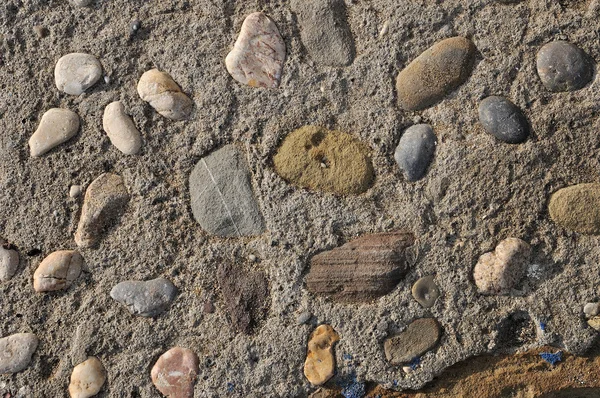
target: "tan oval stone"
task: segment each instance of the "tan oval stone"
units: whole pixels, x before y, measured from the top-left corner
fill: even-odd
[[[524,277],[529,262],[531,251],[530,245],[518,238],[507,238],[499,243],[494,252],[489,252],[482,255],[479,259],[474,269],[473,276],[480,293],[485,294],[506,294]]]
[[[34,274],[33,278],[34,290],[37,292],[44,292],[60,290],[65,290],[77,279],[80,274],[83,261],[83,257],[76,251],[70,250],[55,251],[45,258],[39,265]]]
[[[323,324],[317,327],[312,333],[308,342],[308,349],[304,367],[304,374],[309,381],[314,385],[321,385],[328,381],[335,373],[335,358],[333,354],[333,345],[339,340],[339,336],[331,326]]]
[[[402,332],[398,335],[386,339],[384,343],[384,349],[387,360],[393,365],[397,365],[408,362],[430,350],[437,344],[441,335],[440,325],[435,318],[422,318],[414,321]]]
[[[239,82],[254,87],[276,88],[279,84],[286,53],[285,44],[274,22],[266,15],[260,12],[256,12],[249,15],[243,22],[239,36],[232,50],[225,59],[226,68],[232,77]]]
[[[107,379],[106,371],[100,360],[95,357],[88,357],[88,359],[74,367],[72,372],[68,389],[71,398],[88,398],[98,394],[98,393]]]
[[[600,234],[600,183],[586,183],[571,186],[561,189],[552,194],[548,207],[550,216],[554,222],[567,229],[577,232],[587,234]]]
[[[44,113],[42,117],[39,126],[29,140],[30,152],[32,157],[37,157],[44,154],[53,148],[67,141],[77,134],[80,124],[79,116],[74,112],[67,109],[53,108]]]
[[[193,398],[194,394],[194,384],[199,371],[199,360],[197,355],[192,351],[188,349],[179,347],[174,347],[160,356],[151,371],[151,376],[153,383],[161,393],[170,398]]]
[[[331,192],[342,195],[351,194],[358,194],[366,191],[371,186],[374,179],[374,173],[368,147],[348,133],[328,130],[324,128],[315,126],[305,126],[292,132],[285,138],[273,160],[276,172],[284,179],[305,188]]]
[[[103,117],[103,127],[112,144],[119,150],[125,154],[130,155],[138,153],[141,147],[141,136],[130,116],[126,114],[123,104],[119,101],[115,101],[106,106]]]
[[[141,76],[137,86],[137,90],[141,99],[149,103],[157,112],[163,116],[173,120],[181,120],[186,119],[190,116],[193,106],[193,102],[180,88],[170,75],[157,69],[153,69],[146,72]]]
[[[435,44],[420,55],[398,74],[396,85],[399,104],[403,109],[411,111],[424,109],[442,100],[445,96],[465,82],[471,73],[474,61],[476,48],[469,39],[462,37],[453,37],[441,41]]]

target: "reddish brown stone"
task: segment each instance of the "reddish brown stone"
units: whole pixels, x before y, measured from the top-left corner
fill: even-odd
[[[193,398],[194,394],[194,384],[199,371],[199,360],[196,354],[189,349],[178,347],[174,347],[160,356],[151,371],[151,376],[153,383],[161,393],[170,398]]]

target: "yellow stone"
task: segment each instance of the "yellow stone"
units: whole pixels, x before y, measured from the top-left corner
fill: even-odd
[[[598,331],[600,331],[600,316],[595,316],[588,320],[587,322],[589,326]]]
[[[304,369],[304,373],[307,379],[314,385],[321,385],[328,381],[335,373],[335,358],[333,354],[333,346],[335,342],[339,341],[339,336],[331,326],[323,324],[319,326],[312,332],[308,345],[308,349]]]

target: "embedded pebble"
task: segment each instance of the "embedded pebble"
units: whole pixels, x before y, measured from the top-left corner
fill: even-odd
[[[586,86],[592,79],[594,71],[593,61],[583,50],[571,43],[564,41],[554,41],[543,46],[539,51],[537,55],[537,72],[544,86],[548,89],[554,92],[561,92],[578,90]]]
[[[421,318],[410,323],[406,329],[399,334],[389,338],[384,341],[384,350],[387,360],[393,365],[398,365],[409,362],[435,347],[441,336],[441,329],[437,320],[433,318]]]
[[[76,6],[81,7],[89,6],[93,1],[94,0],[69,0],[70,3]]]
[[[486,97],[479,105],[478,112],[480,122],[486,131],[498,139],[507,143],[515,144],[520,143],[526,140],[528,136],[528,122],[521,110],[511,102],[503,97],[495,96]]]
[[[596,303],[586,303],[584,307],[583,311],[586,317],[589,318],[593,317],[599,314],[600,312],[600,303],[594,302]]]
[[[334,249],[320,253],[312,257],[310,261],[310,270],[306,278],[306,285],[308,290],[317,295],[329,297],[334,300],[344,302],[368,302],[383,296],[392,291],[403,277],[407,269],[405,250],[414,243],[414,236],[410,233],[402,231],[387,233],[380,233],[364,235]]]
[[[108,173],[104,173],[92,182],[87,188],[80,218],[77,230],[75,234],[75,241],[78,246],[84,248],[94,247],[99,242],[101,237],[107,229],[116,223],[124,211],[129,199],[129,195],[125,187],[123,180],[119,175]]]
[[[157,69],[153,69],[146,72],[141,76],[137,86],[138,93],[142,100],[148,102],[157,112],[163,116],[176,121],[186,119],[190,116],[193,106],[192,100],[184,93],[170,75]]]
[[[591,318],[587,320],[587,324],[591,327],[597,331],[600,331],[600,316],[592,316],[594,317],[589,317]]]
[[[311,57],[316,63],[327,66],[342,67],[351,64],[355,55],[355,47],[351,31],[347,21],[346,8],[344,0],[292,0],[290,4],[298,19],[302,43]]]
[[[436,137],[431,126],[424,124],[418,124],[410,127],[403,133],[394,154],[395,160],[399,166],[404,172],[408,181],[415,181],[424,177],[428,167],[432,160],[435,152],[436,144]]]
[[[357,194],[364,192],[373,184],[374,174],[369,148],[350,134],[339,131],[333,131],[317,126],[305,126],[292,132],[285,138],[273,159],[276,173],[286,180],[301,187],[335,193],[340,195]]]
[[[312,317],[312,314],[309,312],[302,312],[302,313],[298,315],[296,320],[298,325],[306,324]]]
[[[70,95],[80,95],[95,84],[102,76],[102,66],[96,57],[92,55],[83,53],[72,53],[64,56],[59,59],[55,67],[55,82],[58,89]]]
[[[130,116],[125,113],[125,109],[123,105],[120,101],[115,101],[106,106],[103,117],[103,127],[112,144],[119,150],[125,154],[130,155],[138,153],[141,147],[141,136]]]
[[[333,354],[333,346],[341,338],[330,325],[323,324],[318,326],[311,334],[308,343],[308,348],[304,368],[304,376],[314,385],[321,385],[328,381],[335,373],[335,358]]]
[[[199,360],[197,355],[192,351],[188,349],[179,347],[174,347],[161,355],[151,370],[151,376],[153,383],[160,392],[167,397],[172,398],[194,398],[194,384],[199,371]]]
[[[203,312],[206,314],[211,314],[215,312],[215,307],[212,301],[213,300],[206,300],[203,306]]]
[[[112,288],[110,295],[113,299],[127,306],[128,310],[134,315],[138,315],[146,317],[154,317],[167,310],[177,293],[177,288],[168,279],[161,278],[145,281],[127,281],[121,282]]]
[[[18,333],[0,339],[0,374],[8,374],[20,372],[28,367],[31,361],[32,356],[38,345],[38,339],[33,333]]]
[[[274,22],[266,15],[260,12],[256,12],[247,16],[242,25],[241,30],[232,50],[226,57],[225,62],[227,70],[236,81],[254,87],[276,88],[279,84],[286,55],[285,44]]]
[[[13,247],[4,240],[0,238],[0,282],[7,281],[13,277],[17,270],[19,263],[19,255],[17,251],[13,249]]]
[[[227,145],[203,158],[196,164],[189,177],[189,186],[192,214],[203,229],[212,235],[230,237],[236,237],[258,235],[264,232],[265,228],[264,221],[253,191],[251,181],[251,175],[243,152],[234,145]]]
[[[72,372],[68,389],[71,398],[87,398],[92,397],[99,393],[107,377],[106,371],[100,360],[95,357],[88,357],[85,361],[75,366]]]
[[[530,245],[518,238],[507,238],[500,242],[494,251],[483,254],[479,259],[473,271],[473,277],[480,294],[508,294],[513,287],[524,277],[530,260],[531,250]]]
[[[72,185],[69,190],[69,196],[72,198],[78,197],[81,194],[82,190],[82,186],[80,185]]]
[[[585,234],[591,234],[595,235],[600,234],[600,183],[583,183],[563,188],[555,192],[551,197],[548,206],[550,216],[553,221],[566,229]]]
[[[35,25],[33,29],[39,38],[43,38],[47,37],[50,33],[50,31],[45,27],[41,25]]]
[[[77,251],[71,250],[63,250],[54,252],[47,256],[39,265],[34,273],[33,280],[33,284],[35,292],[45,292],[61,290],[67,290],[80,275],[83,263],[83,257]]]
[[[79,129],[80,123],[79,116],[74,112],[67,109],[53,108],[44,113],[41,119],[39,126],[29,140],[30,151],[31,157],[37,157],[44,154],[53,148],[67,141],[75,135]]]
[[[462,37],[453,37],[441,41],[435,44],[420,55],[398,74],[396,83],[399,105],[404,109],[410,111],[421,110],[429,107],[440,101],[448,94],[464,83],[470,75],[473,67],[476,47],[469,39]]]
[[[435,302],[439,297],[440,293],[439,289],[434,280],[434,275],[430,275],[421,278],[415,282],[412,288],[412,294],[414,299],[425,308],[429,308],[433,306]]]

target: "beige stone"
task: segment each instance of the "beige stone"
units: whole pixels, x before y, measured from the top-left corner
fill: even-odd
[[[317,327],[312,333],[308,342],[308,349],[304,367],[304,376],[314,385],[321,385],[328,381],[335,373],[335,358],[333,354],[333,345],[339,340],[339,336],[330,325],[323,324]]]
[[[569,230],[585,234],[600,234],[600,183],[586,183],[571,186],[558,190],[551,196],[548,207],[550,216],[554,222]]]
[[[80,274],[83,263],[83,257],[77,251],[71,250],[55,251],[48,256],[40,263],[33,276],[33,284],[35,292],[44,292],[60,290],[65,290],[77,279]]]
[[[137,90],[141,99],[149,103],[157,112],[163,116],[173,120],[181,120],[186,119],[190,116],[193,106],[193,102],[181,89],[169,74],[155,69],[153,69],[146,72],[141,76],[137,86]]]
[[[97,82],[102,77],[102,66],[96,57],[92,55],[83,53],[72,53],[64,56],[59,59],[55,67],[55,82],[58,89],[68,94],[75,95],[80,95]]]
[[[32,157],[37,157],[44,154],[53,148],[67,141],[77,134],[80,124],[79,116],[74,112],[67,109],[53,108],[44,113],[42,117],[39,126],[29,140],[30,152]]]
[[[137,154],[141,147],[141,136],[130,116],[125,113],[125,109],[123,105],[120,101],[115,101],[106,106],[103,117],[103,128],[113,145],[119,150],[125,154],[130,155]]]
[[[494,252],[489,252],[482,255],[474,268],[473,276],[480,293],[485,294],[507,294],[524,276],[530,259],[531,249],[527,243],[517,238],[507,238],[499,243]]]
[[[19,255],[17,251],[12,249],[12,246],[8,245],[6,241],[0,238],[0,282],[6,281],[12,278],[16,272],[19,264]]]
[[[266,15],[260,12],[256,12],[249,15],[243,22],[239,36],[232,50],[225,59],[226,68],[232,77],[239,82],[254,87],[275,88],[279,85],[286,53],[285,44],[274,22]]]
[[[88,359],[74,367],[71,376],[70,383],[68,389],[71,398],[88,398],[98,394],[106,380],[107,376],[106,371],[100,360],[95,357],[88,357]]]

